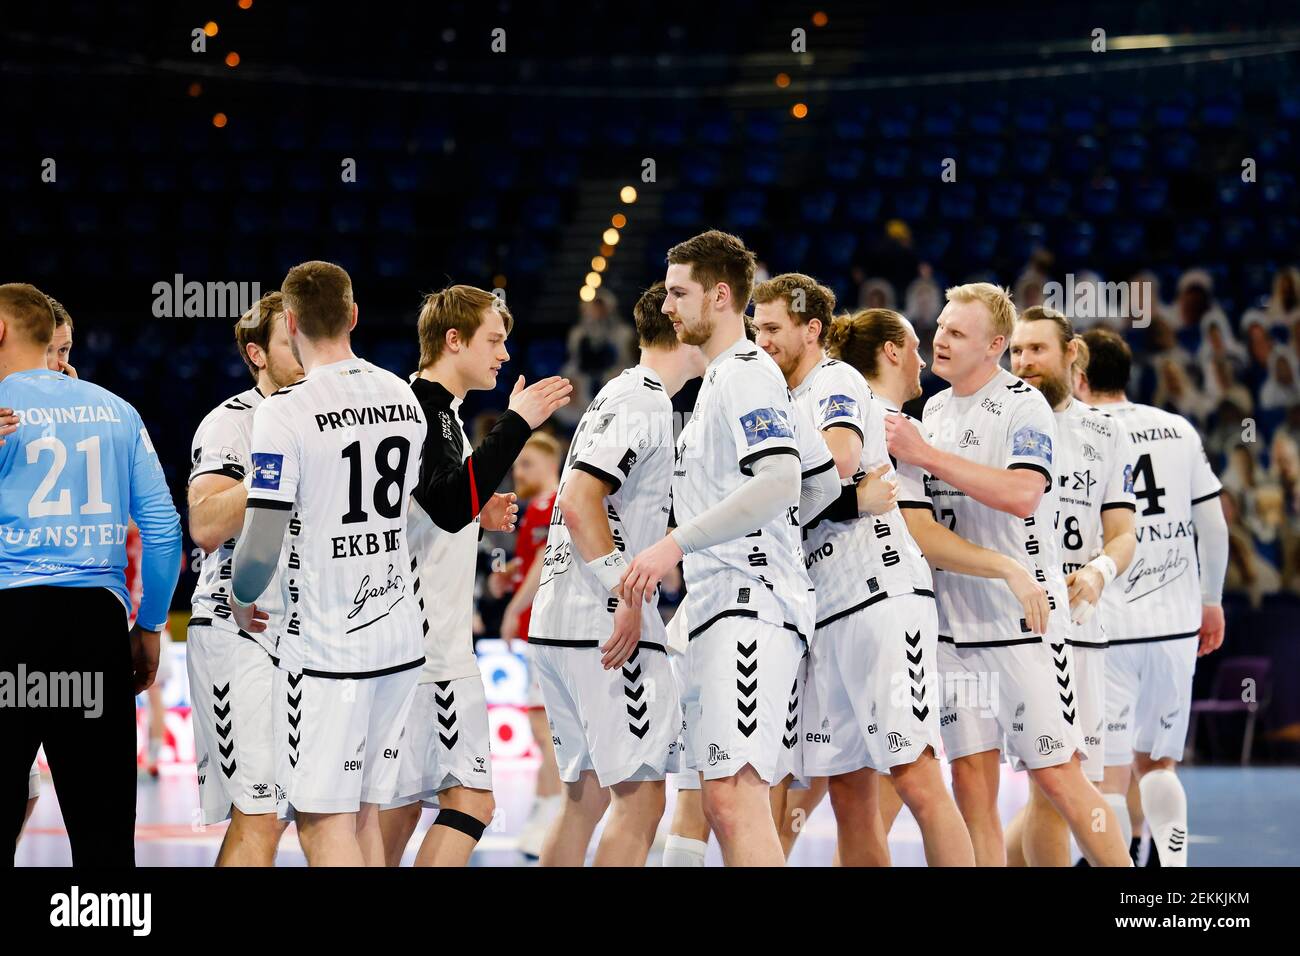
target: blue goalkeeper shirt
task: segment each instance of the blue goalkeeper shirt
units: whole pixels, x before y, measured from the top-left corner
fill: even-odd
[[[0,381],[0,407],[12,407],[20,419],[19,429],[0,445],[0,589],[34,586],[105,587],[117,595],[129,612],[131,604],[125,577],[128,516],[139,526],[143,550],[141,573],[143,594],[137,620],[142,629],[157,630],[164,626],[178,575],[182,543],[179,519],[159,461],[139,414],[130,404],[99,386],[42,368],[12,373]]]

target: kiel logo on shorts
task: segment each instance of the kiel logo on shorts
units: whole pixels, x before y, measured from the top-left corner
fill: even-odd
[[[708,753],[708,764],[713,767],[720,762],[730,760],[729,753],[714,743],[710,743]]]
[[[896,753],[906,748],[911,746],[911,740],[902,734],[897,732],[890,732],[887,736],[887,744],[889,752]]]
[[[1060,741],[1047,735],[1041,735],[1036,742],[1036,746],[1039,754],[1046,756],[1055,750],[1062,749],[1064,744]]]

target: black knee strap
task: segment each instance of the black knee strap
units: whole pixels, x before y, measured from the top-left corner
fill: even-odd
[[[452,809],[440,809],[433,825],[439,825],[447,827],[465,834],[476,842],[480,840],[486,827],[485,823],[464,812]]]

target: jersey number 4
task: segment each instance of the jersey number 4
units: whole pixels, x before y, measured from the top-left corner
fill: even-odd
[[[1136,463],[1134,477],[1134,495],[1144,502],[1143,516],[1163,514],[1165,510],[1160,504],[1160,500],[1167,493],[1165,489],[1156,484],[1150,454],[1142,454]],[[1137,489],[1139,479],[1141,483],[1141,490]]]
[[[375,449],[374,463],[378,476],[371,497],[375,511],[383,518],[394,519],[401,515],[404,501],[404,481],[411,445],[405,437],[389,436],[381,441]],[[354,441],[341,450],[341,457],[350,462],[349,491],[349,509],[342,517],[342,524],[359,523],[368,521],[368,514],[363,507],[363,483],[360,441]],[[396,464],[390,461],[394,450],[398,452]]]

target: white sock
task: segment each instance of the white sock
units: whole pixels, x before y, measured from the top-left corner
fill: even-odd
[[[1128,809],[1126,796],[1123,794],[1107,793],[1103,796],[1114,812],[1119,824],[1125,850],[1127,853],[1132,839],[1132,823]]]
[[[157,764],[162,744],[162,740],[154,737],[150,737],[148,742],[147,749],[148,762],[152,764]]]
[[[1141,779],[1139,785],[1143,809],[1152,837],[1154,849],[1158,852],[1161,865],[1165,867],[1186,867],[1188,854],[1187,841],[1187,806],[1185,790],[1174,771],[1161,769],[1147,773]]]
[[[667,839],[665,846],[662,865],[666,867],[704,867],[707,843],[679,836],[671,833]]]

